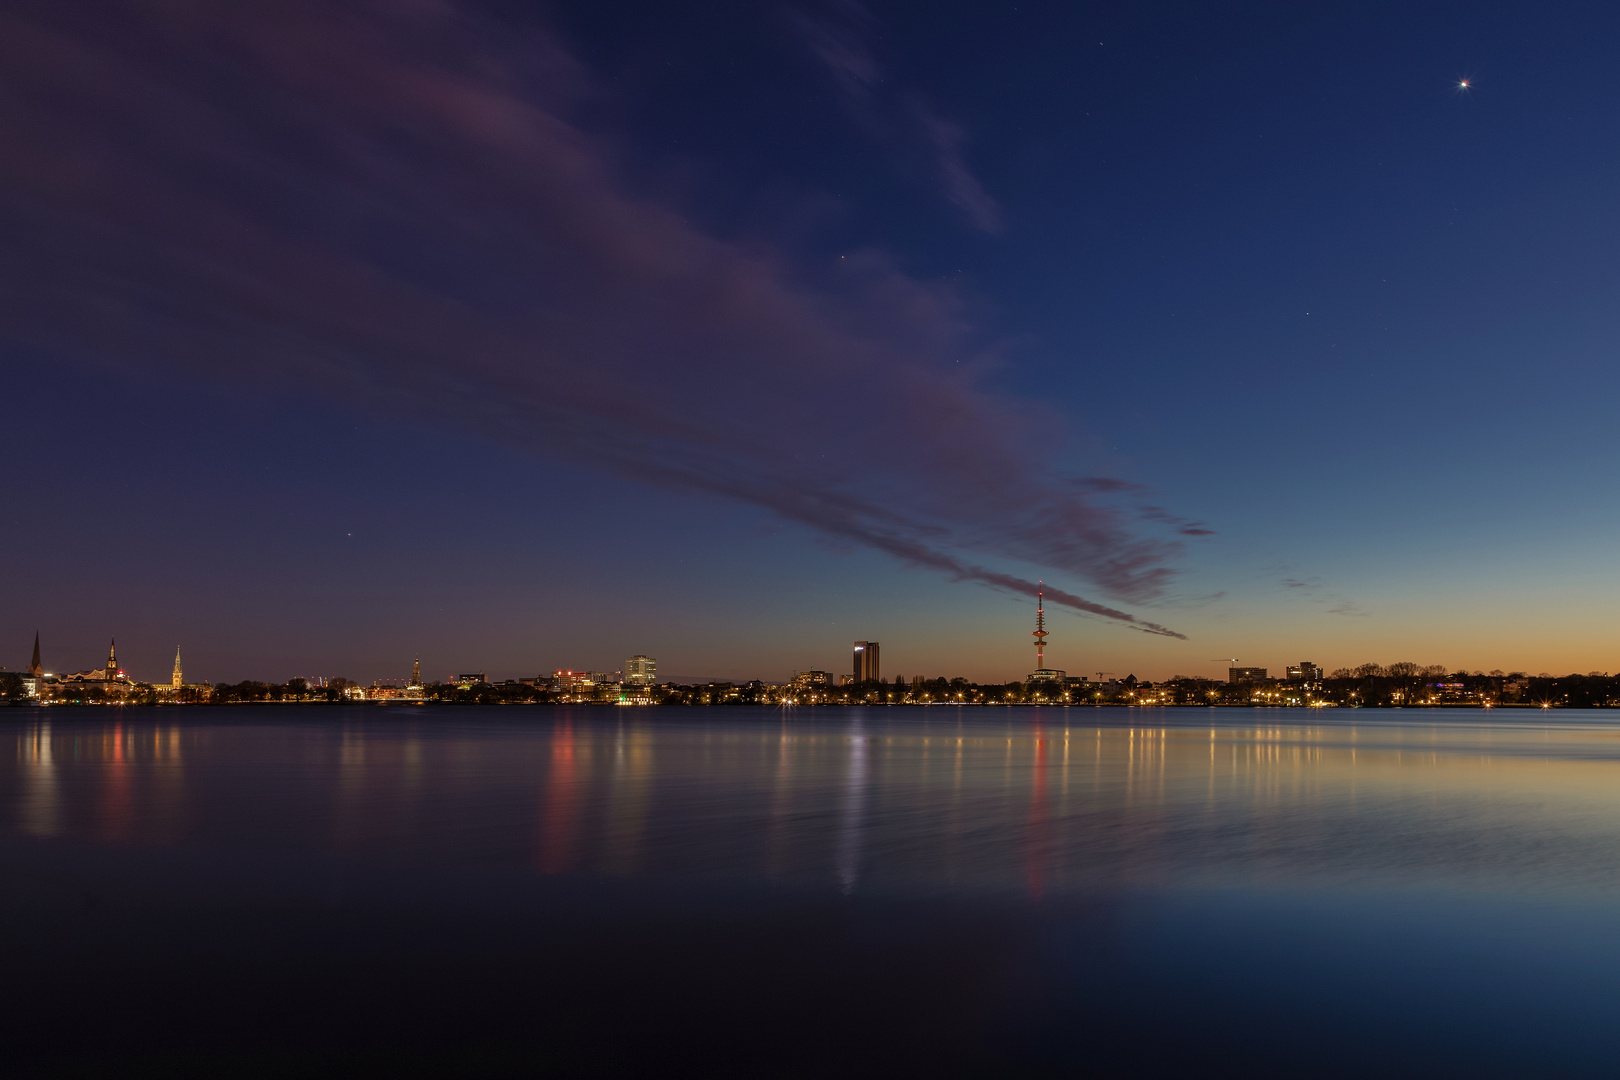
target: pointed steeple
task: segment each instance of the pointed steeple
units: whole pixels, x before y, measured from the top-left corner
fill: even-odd
[[[36,636],[34,644],[32,658],[29,670],[30,675],[36,677],[40,676],[42,672],[40,653],[39,633],[36,629]]]
[[[182,687],[182,670],[180,650],[178,644],[177,647],[171,683],[173,689],[178,690]]]
[[[105,678],[110,680],[117,678],[116,645],[115,638],[111,640]]]

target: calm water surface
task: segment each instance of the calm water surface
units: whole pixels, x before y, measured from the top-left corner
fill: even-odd
[[[43,1070],[262,1068],[269,1072],[626,1073],[673,1065],[810,1075],[910,1066],[939,1072],[1131,1075],[1219,1071],[1300,1075],[1610,1075],[1620,1065],[1620,726],[1599,713],[1026,709],[754,710],[277,708],[6,711],[0,767],[7,942],[16,961],[1,1003],[13,1055]]]

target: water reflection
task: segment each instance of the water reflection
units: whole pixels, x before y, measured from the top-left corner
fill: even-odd
[[[584,740],[576,741],[572,719],[565,719],[554,727],[550,743],[550,771],[545,785],[537,830],[539,841],[536,864],[541,873],[560,873],[574,868],[573,851],[583,799],[586,793],[579,774],[582,764],[589,764]]]
[[[603,867],[606,872],[622,876],[634,874],[638,868],[647,812],[653,788],[654,760],[654,737],[645,722],[621,721],[614,736],[607,820],[604,829]]]
[[[1034,725],[1033,776],[1029,816],[1025,831],[1025,871],[1030,893],[1038,899],[1043,891],[1050,838],[1047,810],[1047,765],[1048,740],[1042,724],[1038,721]]]
[[[985,886],[1038,896],[1100,888],[1266,882],[1308,887],[1423,883],[1510,890],[1612,890],[1620,885],[1620,728],[1603,714],[1564,714],[1533,724],[1426,714],[1213,713],[1090,710],[664,711],[627,718],[619,710],[386,712],[193,710],[160,724],[122,717],[105,723],[57,713],[12,724],[16,752],[0,762],[3,828],[14,835],[126,844],[217,843],[526,866],[543,874],[713,875],[822,882],[849,893],[874,886]]]
[[[842,890],[846,893],[853,891],[859,876],[862,840],[863,819],[866,797],[868,742],[862,720],[858,717],[852,721],[846,738],[847,754],[837,858],[837,874]]]
[[[23,833],[38,836],[52,836],[58,830],[58,798],[56,768],[53,751],[51,724],[47,721],[34,726],[19,738],[19,760],[21,764],[22,781],[18,825]]]

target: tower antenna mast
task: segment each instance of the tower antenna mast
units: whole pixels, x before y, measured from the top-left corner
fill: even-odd
[[[1035,645],[1037,652],[1037,671],[1045,670],[1044,655],[1045,638],[1049,635],[1044,626],[1044,582],[1038,582],[1038,600],[1036,628],[1032,633],[1035,639]]]

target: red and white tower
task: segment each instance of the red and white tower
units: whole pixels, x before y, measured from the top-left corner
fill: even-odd
[[[1038,582],[1038,599],[1036,628],[1032,633],[1035,639],[1035,647],[1037,651],[1037,671],[1045,670],[1044,655],[1045,638],[1049,636],[1044,627],[1044,582]]]

